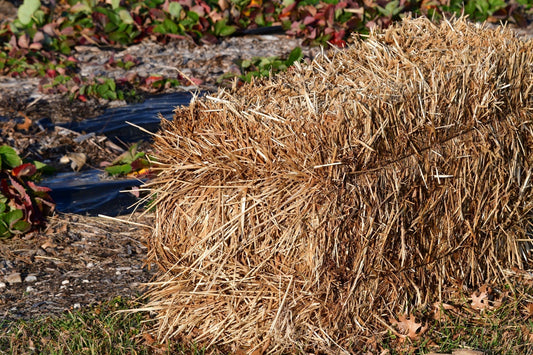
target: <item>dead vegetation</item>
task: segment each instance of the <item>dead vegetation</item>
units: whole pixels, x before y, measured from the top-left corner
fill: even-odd
[[[146,187],[151,190],[157,215],[149,247],[149,261],[158,263],[161,275],[151,286],[149,309],[158,311],[157,332],[162,339],[174,338],[259,353],[304,350],[334,353],[355,349],[377,329],[382,329],[387,319],[447,298],[447,290],[460,284],[472,287],[509,280],[507,269],[527,269],[527,247],[533,204],[532,174],[533,64],[533,41],[523,42],[504,29],[490,30],[458,19],[436,25],[425,19],[408,20],[383,32],[377,32],[349,48],[318,56],[311,64],[298,65],[282,75],[229,92],[222,90],[215,95],[196,99],[188,108],[177,108],[173,122],[165,121],[154,142],[161,165],[160,176]]]

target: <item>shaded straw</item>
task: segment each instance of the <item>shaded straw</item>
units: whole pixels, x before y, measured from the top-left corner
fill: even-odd
[[[522,42],[505,29],[492,30],[457,19],[436,25],[425,19],[407,20],[383,32],[374,32],[346,50],[337,50],[316,58],[311,64],[298,64],[285,73],[230,92],[223,90],[176,110],[173,122],[165,121],[154,141],[162,167],[158,178],[146,185],[153,194],[156,216],[149,252],[149,261],[158,263],[161,276],[151,285],[149,309],[157,310],[157,332],[162,339],[175,338],[236,349],[263,350],[273,353],[300,349],[336,353],[346,351],[361,336],[383,326],[378,320],[442,298],[440,292],[457,280],[473,286],[503,279],[502,269],[527,266],[520,240],[527,240],[533,205],[532,191],[533,41]]]

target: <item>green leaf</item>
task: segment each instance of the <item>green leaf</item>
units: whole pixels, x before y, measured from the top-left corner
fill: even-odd
[[[117,9],[120,5],[120,0],[111,0],[112,9]]]
[[[119,12],[119,16],[120,18],[123,22],[124,23],[129,25],[134,23],[134,21],[130,14],[128,10],[124,9],[121,9]]]
[[[165,29],[165,33],[170,33],[174,34],[178,32],[178,27],[176,23],[169,19],[165,19],[163,22],[164,27]]]
[[[97,85],[96,91],[99,96],[103,98],[105,97],[108,91],[110,91],[110,89],[107,84]]]
[[[259,27],[263,27],[266,26],[266,22],[263,13],[258,13],[255,18],[255,22]]]
[[[4,146],[0,146],[0,168],[2,169],[9,168],[13,168],[18,166],[22,164],[22,160],[18,155],[14,149],[6,145],[2,145]]]
[[[6,212],[5,211],[7,207],[5,203],[0,203],[0,213]]]
[[[132,170],[132,168],[130,164],[121,164],[123,165],[119,165],[109,166],[104,169],[111,175],[125,175],[131,172]]]
[[[228,36],[232,34],[236,31],[236,27],[232,26],[228,26],[227,23],[226,19],[222,19],[224,20],[217,21],[214,26],[215,35],[220,36]]]
[[[199,16],[196,12],[192,11],[187,11],[187,17],[189,17],[192,21],[193,19],[194,23],[198,22],[199,20]]]
[[[41,5],[40,0],[24,0],[23,4],[19,7],[17,12],[18,18],[21,24],[26,25],[28,25],[31,21],[33,15],[35,11],[39,9]]]
[[[4,222],[0,220],[0,239],[6,239],[12,236],[7,226]]]
[[[221,30],[219,34],[220,36],[225,37],[223,36],[228,36],[232,34],[236,31],[236,27],[234,26],[224,26]]]
[[[285,60],[285,64],[289,66],[298,61],[302,59],[302,49],[299,47],[295,47],[290,53],[286,61]]]
[[[19,233],[23,233],[28,232],[31,228],[31,224],[26,221],[22,220],[20,220],[13,224],[12,229],[14,231],[18,231]]]
[[[22,210],[17,209],[12,211],[4,213],[0,216],[1,219],[11,228],[15,223],[23,218],[23,214]]]
[[[114,92],[115,90],[116,92],[116,84],[114,80],[112,79],[106,79],[106,84],[110,89],[110,90]]]
[[[181,11],[182,11],[182,5],[177,2],[172,2],[169,4],[168,11],[170,15],[171,15],[173,19],[179,19]]]

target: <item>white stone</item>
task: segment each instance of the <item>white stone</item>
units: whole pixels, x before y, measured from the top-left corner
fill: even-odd
[[[90,268],[94,267],[94,263],[90,262],[88,263],[87,263],[86,267],[89,268]]]
[[[24,281],[30,283],[35,282],[37,281],[37,277],[35,275],[31,274],[25,277]]]
[[[62,285],[66,285],[70,283],[69,280],[63,280],[62,283]]]
[[[29,293],[30,293],[36,290],[31,286],[29,286],[26,288],[26,292]]]
[[[0,282],[0,289],[2,289],[6,287],[6,283],[2,282]]]
[[[81,283],[90,283],[90,281],[85,279],[81,281],[83,282]]]
[[[73,306],[74,309],[78,309],[82,307],[81,306],[80,303],[75,303]]]

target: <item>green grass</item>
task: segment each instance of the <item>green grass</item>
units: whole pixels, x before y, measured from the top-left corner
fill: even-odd
[[[61,354],[191,354],[198,355],[206,353],[205,349],[195,346],[172,343],[168,344],[159,344],[146,331],[148,315],[140,313],[116,312],[142,306],[135,301],[118,297],[110,301],[66,313],[60,316],[48,317],[36,320],[0,321],[0,354],[28,354],[32,353]],[[392,331],[385,332],[375,335],[365,350],[380,353],[386,349],[391,354],[424,354],[430,352],[450,353],[456,349],[466,348],[484,351],[485,354],[526,354],[533,353],[533,315],[527,313],[524,308],[533,298],[532,288],[516,297],[511,297],[498,308],[484,312],[472,309],[467,297],[455,303],[453,309],[444,311],[443,317],[439,320],[434,320],[432,309],[421,310],[415,315],[429,326],[423,335],[414,339],[402,339]],[[357,353],[364,349],[351,349]]]
[[[117,312],[138,307],[138,304],[131,300],[118,297],[113,300],[89,307],[74,311],[70,311],[60,316],[27,321],[22,320],[10,322],[6,321],[0,321],[0,353],[11,354],[41,353],[50,354],[194,354],[203,354],[204,351],[193,346],[189,347],[173,344],[158,344],[152,337],[143,334],[144,329],[143,314],[139,313],[134,314]]]
[[[391,354],[424,354],[429,352],[450,353],[454,350],[465,348],[482,351],[486,354],[533,354],[533,315],[526,310],[526,305],[532,302],[533,291],[532,287],[520,287],[521,291],[515,296],[510,295],[498,308],[483,311],[472,309],[469,298],[465,298],[455,303],[453,310],[444,310],[440,320],[436,320],[431,309],[415,314],[422,319],[426,319],[427,331],[417,339],[407,339],[401,340],[391,330],[378,340],[382,349],[388,349]]]

